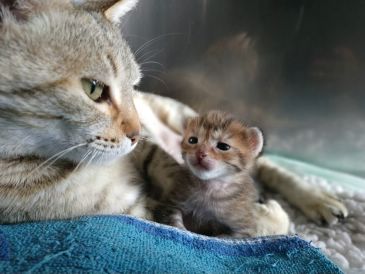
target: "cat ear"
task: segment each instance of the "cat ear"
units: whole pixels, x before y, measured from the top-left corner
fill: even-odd
[[[29,3],[25,3],[24,1],[10,0],[0,0],[0,23],[2,23],[8,20],[21,21],[25,21],[28,17],[33,5],[32,1],[29,1]]]
[[[113,23],[119,23],[122,17],[125,15],[137,5],[138,0],[107,0],[103,1],[97,0],[72,0],[75,6],[83,8],[87,10],[102,11],[107,19]]]
[[[33,15],[39,13],[48,11],[50,9],[57,7],[67,8],[71,7],[70,3],[67,1],[49,0],[45,1],[35,0],[0,0],[0,23],[4,23],[6,20],[15,21],[26,21]]]
[[[105,11],[104,13],[107,19],[114,23],[119,23],[121,18],[131,10],[137,5],[138,0],[121,0],[116,3]]]
[[[264,142],[263,134],[261,130],[259,128],[255,127],[252,127],[247,130],[248,135],[248,143],[251,153],[252,151],[253,157],[257,157],[261,152],[263,148]]]

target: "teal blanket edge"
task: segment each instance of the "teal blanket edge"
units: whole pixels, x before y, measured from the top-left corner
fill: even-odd
[[[340,269],[323,255],[320,251],[309,243],[296,236],[289,236],[267,237],[236,241],[228,241],[210,238],[180,231],[176,229],[126,216],[94,216],[71,220],[28,223],[13,225],[0,225],[0,272],[57,273],[189,273],[343,273]]]

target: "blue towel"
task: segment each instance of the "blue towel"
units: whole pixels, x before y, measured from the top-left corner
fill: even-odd
[[[174,228],[140,220],[126,216],[96,216],[82,218],[74,220],[38,222],[13,225],[0,225],[0,272],[57,273],[98,273],[102,272],[123,273],[342,273],[340,269],[330,261],[309,243],[296,236],[270,237],[236,241],[226,241],[197,235],[180,231]]]

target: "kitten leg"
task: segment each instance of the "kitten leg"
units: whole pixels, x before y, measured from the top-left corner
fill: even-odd
[[[129,209],[128,214],[138,218],[140,218],[148,220],[153,220],[152,212],[151,211],[147,205],[147,199],[145,198],[141,198],[139,202]]]
[[[167,205],[161,204],[155,209],[154,214],[154,220],[157,222],[168,225],[176,227],[183,230],[187,230],[184,224],[182,211],[180,210]]]
[[[321,190],[315,189],[307,184],[299,177],[287,170],[283,169],[264,157],[261,157],[257,162],[257,176],[266,186],[279,192],[293,205],[297,207],[310,219],[318,223],[325,221],[329,224],[333,224],[337,222],[337,218],[342,218],[347,217],[348,211],[341,201],[335,197]]]
[[[216,236],[217,238],[228,239],[241,239],[253,237],[256,234],[252,231],[249,231],[244,229],[242,230],[238,230],[229,234],[220,234]]]
[[[254,236],[284,235],[289,233],[290,220],[288,216],[284,209],[281,207],[279,203],[273,200],[269,200],[266,204],[256,203],[254,209],[254,219],[255,217],[257,227]]]
[[[183,220],[183,216],[181,211],[177,209],[176,210],[175,209],[170,217],[171,221],[171,225],[178,228],[183,230],[187,230],[184,224]]]

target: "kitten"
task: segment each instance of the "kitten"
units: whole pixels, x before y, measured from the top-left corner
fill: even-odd
[[[255,204],[258,199],[258,194],[253,181],[250,175],[250,171],[263,147],[263,135],[259,129],[246,127],[239,121],[229,114],[216,111],[211,111],[204,115],[190,119],[186,125],[182,143],[182,153],[186,166],[190,172],[185,180],[179,180],[169,195],[167,208],[159,207],[160,211],[156,215],[161,222],[202,234],[213,236],[228,236],[238,238],[257,235],[257,227],[255,215]]]

